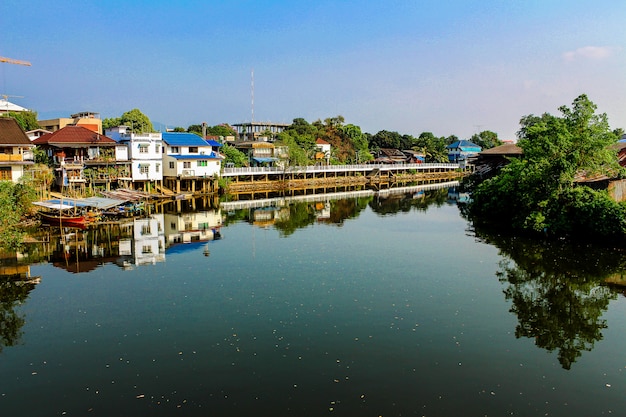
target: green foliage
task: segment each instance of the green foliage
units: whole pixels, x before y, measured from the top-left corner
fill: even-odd
[[[36,146],[33,151],[34,157],[34,162],[40,164],[51,165],[52,163],[52,158],[48,157],[48,156],[45,150],[44,150],[38,146]]]
[[[495,147],[501,145],[502,143],[498,138],[497,133],[490,131],[484,131],[473,135],[470,140],[473,143],[481,147],[483,150]]]
[[[37,117],[37,112],[28,111],[24,112],[9,112],[8,117],[14,118],[20,126],[24,131],[28,131],[33,130],[41,128],[40,127],[37,121],[38,115]]]
[[[295,140],[289,134],[285,132],[281,132],[278,136],[279,141],[275,144],[278,146],[288,146],[288,160],[286,164],[288,166],[305,166],[309,164],[310,159],[306,150],[299,146]]]
[[[448,156],[446,148],[446,139],[443,137],[437,137],[431,132],[422,132],[419,137],[415,141],[411,149],[421,152],[425,155],[426,162],[448,162]]]
[[[539,117],[531,115],[522,118],[518,144],[524,151],[524,159],[515,159],[495,177],[481,183],[473,192],[468,212],[474,221],[480,223],[508,224],[515,229],[559,235],[601,236],[614,238],[626,236],[626,212],[623,207],[611,199],[606,191],[597,191],[575,184],[577,176],[602,174],[616,177],[621,171],[615,153],[610,146],[616,142],[616,137],[609,129],[606,114],[595,115],[596,106],[584,95],[580,95],[573,103],[572,108],[561,107],[562,118],[545,113]]]
[[[36,197],[36,193],[34,189],[30,184],[30,179],[24,178],[23,182],[15,184],[10,181],[0,181],[0,246],[7,249],[17,249],[23,241],[24,233],[18,225],[22,216],[28,213],[32,207],[32,202]]]
[[[112,127],[116,127],[121,125],[128,126],[132,132],[138,133],[145,132],[153,132],[154,130],[153,126],[149,118],[138,109],[135,108],[124,113],[118,118],[107,118],[102,121],[103,129],[107,129]]]
[[[225,156],[224,165],[228,164],[232,164],[236,167],[243,167],[248,165],[248,160],[245,154],[234,147],[226,144],[220,149],[220,153]]]
[[[218,136],[223,137],[232,136],[236,136],[236,132],[230,125],[226,124],[219,124],[221,125],[210,126],[206,126],[206,136]],[[202,137],[203,127],[201,124],[190,125],[187,129],[187,132],[196,134]]]

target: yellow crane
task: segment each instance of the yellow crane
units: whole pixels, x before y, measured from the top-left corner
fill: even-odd
[[[0,62],[2,62],[14,64],[29,66],[31,66],[31,63],[27,61],[20,60],[4,57],[0,56]]]

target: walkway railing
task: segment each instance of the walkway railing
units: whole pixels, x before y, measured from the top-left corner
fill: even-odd
[[[421,164],[368,164],[336,165],[322,165],[304,166],[280,168],[278,167],[252,167],[230,168],[224,168],[221,174],[224,177],[242,175],[249,175],[272,174],[305,173],[336,172],[343,172],[372,171],[376,169],[383,171],[414,170],[418,171],[422,170],[440,169],[453,170],[462,168],[458,163],[423,163]]]

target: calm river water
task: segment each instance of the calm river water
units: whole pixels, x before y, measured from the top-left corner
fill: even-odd
[[[0,416],[318,416],[325,415],[348,416],[581,416],[622,415],[626,409],[626,303],[622,281],[626,260],[624,251],[558,243],[533,243],[522,239],[477,233],[460,214],[452,193],[445,189],[388,196],[368,196],[238,210],[233,206],[195,212],[157,214],[122,226],[51,234],[49,245],[33,245],[20,257],[30,260],[30,279],[3,278],[0,290]]]

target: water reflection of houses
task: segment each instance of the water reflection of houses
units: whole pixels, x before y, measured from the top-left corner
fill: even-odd
[[[165,240],[167,248],[180,244],[186,244],[198,242],[206,242],[222,238],[221,237],[220,229],[222,225],[221,210],[208,210],[188,213],[164,214],[164,220]]]
[[[124,268],[129,268],[133,265],[143,265],[154,264],[165,261],[165,247],[164,214],[155,214],[145,218],[136,218],[129,222],[125,223],[125,227],[130,230],[132,238],[120,239],[119,244],[119,259],[115,262]]]
[[[279,207],[281,206],[271,206],[269,207],[265,207],[255,208],[251,209],[250,220],[252,224],[258,227],[268,227],[272,225],[277,221],[285,220],[289,219],[290,215],[289,207],[287,206]]]

